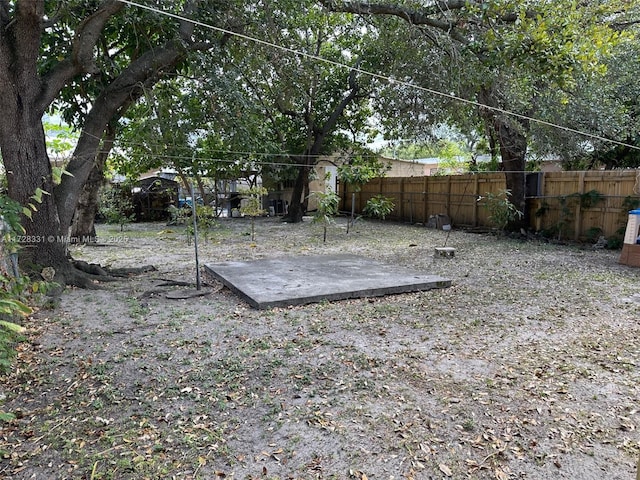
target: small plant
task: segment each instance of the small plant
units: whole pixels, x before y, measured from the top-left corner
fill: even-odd
[[[134,207],[130,199],[126,197],[124,192],[120,189],[115,187],[105,188],[101,194],[100,199],[99,212],[108,224],[118,224],[122,232],[125,225],[132,222],[136,216],[133,213]]]
[[[368,200],[362,212],[367,216],[384,220],[393,210],[395,207],[395,205],[392,198],[386,197],[380,194],[378,194]]]
[[[351,185],[354,190],[352,194],[351,216],[347,224],[347,233],[349,233],[350,226],[355,223],[355,198],[356,192],[360,192],[364,184],[370,181],[374,178],[385,176],[387,171],[391,168],[391,165],[383,162],[375,158],[371,158],[356,156],[349,162],[338,167],[338,179],[343,183]]]
[[[602,228],[598,227],[590,227],[585,233],[586,240],[591,243],[598,241],[598,239],[602,236],[603,232]]]
[[[313,223],[321,223],[323,226],[323,242],[326,242],[328,225],[333,222],[333,218],[338,212],[338,207],[340,198],[334,191],[330,191],[326,192],[314,192],[313,194],[317,199],[317,209],[313,219]]]
[[[8,372],[16,355],[15,344],[23,339],[22,334],[24,328],[18,324],[0,319],[0,374],[4,374]],[[13,316],[17,313],[25,315],[31,314],[31,309],[21,302],[17,300],[0,300],[0,312],[10,312]]]
[[[196,205],[196,213],[199,233],[201,231],[206,242],[208,243],[210,232],[214,228],[218,225],[215,209],[213,207],[204,205]]]
[[[10,321],[18,317],[29,315],[32,311],[24,302],[24,294],[29,286],[27,278],[20,277],[16,265],[10,259],[16,255],[19,247],[16,237],[16,232],[21,234],[25,231],[20,222],[19,217],[22,207],[16,202],[3,195],[0,195],[0,204],[2,208],[0,218],[0,374],[7,372],[15,355],[14,345],[20,338],[22,327]]]
[[[517,209],[515,205],[508,199],[511,195],[510,190],[504,189],[506,190],[500,190],[497,194],[487,192],[485,195],[485,200],[483,207],[488,211],[489,215],[488,219],[499,231],[504,232],[508,225],[523,217],[523,212]]]
[[[240,213],[251,217],[251,238],[252,242],[255,241],[255,217],[260,216],[266,213],[262,206],[262,197],[268,194],[267,188],[262,187],[253,187],[249,189],[241,192],[244,198],[240,208]]]

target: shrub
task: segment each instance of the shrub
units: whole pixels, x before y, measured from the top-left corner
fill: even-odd
[[[395,207],[395,205],[392,198],[386,197],[380,194],[378,194],[368,200],[362,212],[367,216],[375,218],[384,219],[392,212]]]
[[[240,211],[241,214],[250,216],[251,220],[251,240],[255,242],[255,217],[260,216],[266,213],[262,206],[262,197],[268,194],[268,190],[263,187],[253,187],[249,189],[241,191],[243,198],[243,202]]]
[[[485,197],[485,201],[483,207],[488,211],[489,215],[488,220],[500,231],[504,231],[509,224],[523,217],[523,212],[517,209],[515,205],[508,199],[511,195],[510,190],[502,190],[495,194],[487,192]]]
[[[99,212],[107,224],[119,224],[121,232],[124,229],[124,225],[130,223],[134,220],[135,216],[133,212],[134,208],[133,204],[121,189],[115,187],[111,187],[103,190],[100,197]]]
[[[31,313],[31,309],[23,302],[23,297],[29,286],[28,281],[14,275],[13,268],[9,269],[7,263],[10,256],[17,253],[19,246],[15,239],[16,233],[24,234],[24,228],[20,225],[19,218],[22,207],[16,202],[0,194],[0,204],[2,208],[0,218],[0,373],[4,373],[8,370],[15,355],[14,345],[20,338],[22,327],[12,322],[14,318]]]
[[[313,192],[313,194],[317,199],[317,210],[312,221],[315,223],[321,223],[323,226],[323,242],[326,242],[327,232],[327,227],[333,221],[333,217],[338,213],[338,209],[340,198],[336,193],[332,191],[326,192]]]

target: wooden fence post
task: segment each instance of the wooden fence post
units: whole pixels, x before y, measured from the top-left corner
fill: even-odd
[[[478,213],[479,203],[477,200],[480,194],[479,193],[479,179],[478,174],[474,175],[474,184],[473,217],[473,226],[476,227],[478,226]]]
[[[404,203],[405,194],[404,196],[404,177],[403,177],[401,178],[400,179],[399,185],[400,193],[400,206],[399,213],[400,219],[401,221],[405,221],[404,214],[405,210]]]
[[[429,184],[428,180],[429,176],[424,176],[423,185],[423,224],[426,225],[428,221],[428,184]]]
[[[447,194],[445,208],[446,213],[449,218],[451,218],[450,205],[451,207],[451,175],[447,176]]]
[[[538,208],[542,208],[544,204],[546,196],[545,184],[546,176],[547,172],[541,172],[538,196],[543,200],[537,199],[536,204]],[[542,228],[542,215],[534,217],[536,218],[535,223],[535,227],[536,231],[540,231]]]
[[[578,177],[578,200],[576,208],[576,212],[574,230],[574,239],[576,242],[579,238],[582,230],[583,217],[582,206],[582,195],[584,194],[585,178],[585,171],[580,171]]]

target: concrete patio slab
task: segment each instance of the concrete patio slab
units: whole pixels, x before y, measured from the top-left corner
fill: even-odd
[[[437,288],[445,288],[451,286],[451,280],[417,271],[383,263],[359,256],[351,255],[320,255],[276,258],[251,261],[233,261],[205,265],[205,271],[228,287],[255,308],[262,309],[352,298],[379,296],[427,290]]]

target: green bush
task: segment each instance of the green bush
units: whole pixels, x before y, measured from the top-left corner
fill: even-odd
[[[27,280],[14,276],[7,262],[8,257],[18,252],[19,245],[16,241],[16,235],[24,233],[24,229],[20,224],[20,214],[22,207],[16,202],[3,195],[0,195],[0,205],[2,213],[0,217],[0,374],[7,372],[15,355],[15,344],[20,338],[22,327],[11,321],[17,317],[31,313],[31,309],[24,303],[24,297],[29,285]]]
[[[124,225],[132,222],[135,217],[133,204],[122,189],[115,187],[110,187],[105,189],[101,192],[99,206],[99,212],[108,224],[116,224],[120,226],[120,231],[124,230]]]
[[[519,211],[513,203],[508,199],[511,195],[510,190],[502,190],[495,194],[487,192],[485,195],[485,200],[482,206],[489,212],[488,220],[500,231],[504,231],[510,223],[512,223],[523,217],[523,212]]]
[[[375,218],[384,219],[392,212],[395,207],[395,205],[392,198],[386,197],[380,194],[378,194],[368,200],[363,210],[363,212],[366,216]]]

